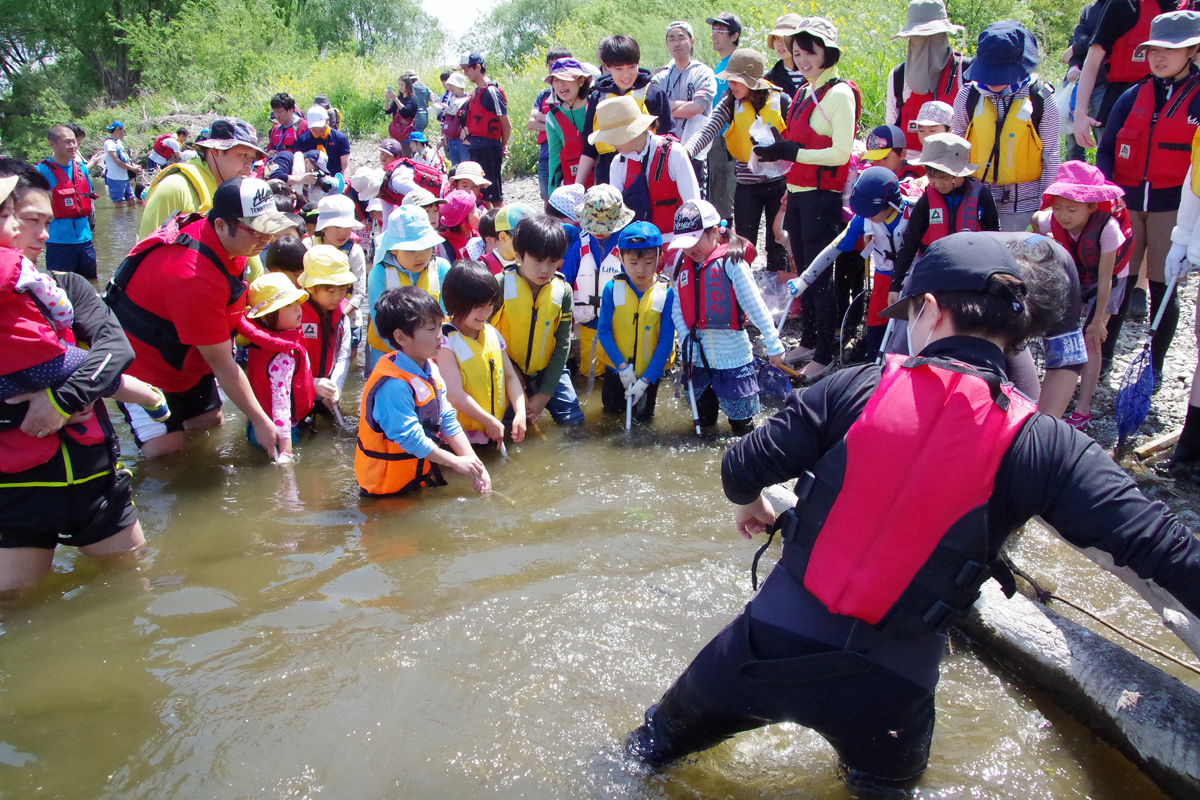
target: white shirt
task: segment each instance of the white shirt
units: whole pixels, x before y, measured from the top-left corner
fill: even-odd
[[[107,138],[104,143],[104,175],[106,179],[121,181],[129,179],[129,171],[120,165],[114,157],[118,158],[122,161],[129,163],[129,158],[121,142],[112,138]]]
[[[180,144],[174,136],[163,139],[161,144],[172,150],[177,155],[181,155],[181,148]],[[153,163],[161,166],[167,164],[167,159],[162,158],[152,147],[148,154],[148,159]]]
[[[686,148],[677,142],[670,149],[667,162],[668,175],[678,188],[680,197],[683,202],[702,199],[698,183],[687,154]],[[624,155],[617,154],[610,165],[609,182],[619,190],[624,189],[628,161],[638,161],[642,163],[643,171],[648,170],[653,163],[663,138],[657,135],[648,135],[646,148],[639,153]],[[665,232],[662,236],[664,243],[673,240],[673,233]]]

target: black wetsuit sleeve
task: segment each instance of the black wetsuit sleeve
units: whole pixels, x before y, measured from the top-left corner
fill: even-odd
[[[674,125],[674,120],[671,114],[671,104],[662,88],[657,84],[652,83],[647,87],[646,100],[647,111],[657,117],[656,133],[660,135],[666,135],[672,132]]]
[[[979,200],[979,220],[981,230],[996,232],[1000,230],[998,211],[990,187],[985,184],[982,188]]]
[[[599,101],[599,92],[593,91],[589,97],[586,104],[585,111],[584,128],[580,132],[582,139],[582,155],[590,157],[594,160],[598,160],[599,154],[594,144],[588,142],[588,138],[594,130],[594,126],[596,107]]]
[[[905,278],[917,254],[920,244],[928,229],[929,217],[929,206],[926,194],[922,194],[914,206],[902,238],[902,242],[894,263],[890,288],[891,292],[900,292]]]
[[[66,293],[74,308],[73,331],[77,341],[89,344],[90,349],[83,363],[62,386],[52,391],[54,398],[62,412],[73,413],[82,410],[101,398],[104,392],[134,362],[134,352],[116,318],[88,281],[76,274],[55,273],[55,279]]]
[[[814,467],[821,457],[843,439],[850,427],[858,418],[879,381],[880,369],[873,364],[841,371],[809,388],[791,393],[784,408],[728,450],[722,461],[722,481],[725,494],[730,501],[742,505],[750,503],[768,486],[798,478]]]
[[[1200,544],[1163,503],[1146,498],[1122,469],[1090,438],[1057,419],[1038,414],[1026,425],[1001,463],[993,496],[993,508],[997,510],[995,522],[1007,533],[1038,514],[1066,540],[1077,547],[1095,547],[1112,555],[1117,566],[1127,566],[1144,579],[1153,579],[1193,613],[1200,614]]]

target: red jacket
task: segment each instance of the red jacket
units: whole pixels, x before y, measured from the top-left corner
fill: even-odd
[[[1114,183],[1124,187],[1138,187],[1144,181],[1150,182],[1151,188],[1168,188],[1182,185],[1191,163],[1191,145],[1198,126],[1189,120],[1188,110],[1193,98],[1200,87],[1200,73],[1194,73],[1176,89],[1161,110],[1156,109],[1155,81],[1149,77],[1138,86],[1134,104],[1117,134],[1114,163]]]

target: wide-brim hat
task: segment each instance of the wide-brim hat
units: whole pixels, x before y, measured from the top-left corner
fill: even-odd
[[[209,128],[206,137],[195,142],[194,146],[217,150],[227,150],[237,146],[242,145],[250,147],[262,156],[266,156],[266,151],[258,143],[256,129],[247,122],[237,118],[223,117],[215,119]]]
[[[282,273],[268,273],[261,276],[251,283],[248,290],[248,308],[245,313],[246,318],[256,319],[284,308],[295,303],[308,301],[309,296],[307,292],[293,285],[289,277]]]
[[[1200,12],[1183,10],[1185,11],[1174,11],[1158,15],[1152,21],[1148,41],[1139,44],[1135,49],[1135,58],[1140,58],[1148,47],[1158,47],[1176,49],[1189,47],[1200,43]]]
[[[950,23],[943,0],[911,0],[907,7],[905,26],[890,38],[895,39],[916,36],[929,36],[941,33],[962,33],[966,27]]]
[[[1081,203],[1101,203],[1124,196],[1124,189],[1108,181],[1098,168],[1085,162],[1072,160],[1061,163],[1052,184],[1045,190],[1044,195],[1060,197]]]
[[[626,95],[603,100],[597,105],[594,117],[594,132],[588,136],[589,144],[603,143],[615,146],[624,144],[634,139],[646,131],[657,120],[655,116],[643,113],[633,96]]]
[[[307,290],[319,285],[350,286],[357,280],[349,267],[349,260],[347,254],[332,245],[315,245],[306,252],[303,260],[304,270],[298,279],[299,285]]]
[[[788,13],[777,18],[775,22],[774,27],[766,36],[766,41],[767,47],[773,49],[774,45],[772,40],[776,37],[789,37],[795,35],[803,19],[800,14]]]
[[[569,80],[590,77],[590,73],[583,66],[580,62],[573,58],[567,57],[558,59],[554,62],[544,82],[549,84],[553,78],[558,78],[562,80]]]
[[[1000,273],[1022,278],[1019,266],[1008,247],[995,238],[985,233],[965,231],[945,236],[930,244],[923,255],[915,261],[909,275],[908,282],[899,301],[879,312],[879,316],[891,319],[907,320],[909,306],[913,299],[923,297],[926,293],[949,292],[987,292],[1021,304],[1024,300],[992,279]]]
[[[926,137],[923,148],[917,157],[908,159],[910,164],[935,168],[956,177],[966,177],[978,170],[980,165],[969,163],[971,145],[969,141],[952,133],[938,133]]]
[[[385,253],[395,250],[408,251],[419,251],[435,247],[444,241],[443,237],[436,233],[430,223],[426,212],[421,207],[401,205],[394,210],[388,220],[387,227],[382,236],[376,258],[377,262]]]
[[[484,176],[483,168],[479,163],[471,161],[461,161],[455,169],[451,180],[455,181],[462,180],[470,180],[474,185],[484,187],[490,186],[491,182]]]
[[[602,239],[623,228],[631,222],[635,216],[635,212],[624,204],[622,193],[614,186],[607,184],[596,184],[586,192],[583,200],[575,211],[575,216],[584,232]]]
[[[979,34],[976,53],[972,62],[964,73],[965,78],[983,86],[1006,86],[1020,83],[1030,76],[1038,65],[1038,49],[1036,37],[1016,20],[1003,20],[991,24]]]
[[[762,78],[765,71],[765,57],[757,51],[749,48],[739,48],[730,55],[726,68],[716,76],[720,80],[740,82],[752,90],[756,90],[769,88],[770,84]]]
[[[841,50],[838,44],[838,28],[830,20],[820,17],[808,17],[802,19],[794,35],[805,32],[821,40],[825,49]]]
[[[357,171],[350,181],[350,185],[358,194],[360,200],[367,201],[376,198],[381,190],[384,177],[382,169],[364,169]]]
[[[318,204],[318,219],[315,231],[319,232],[330,226],[355,230],[360,230],[365,226],[356,219],[354,202],[349,197],[339,194],[333,194],[323,197]]]
[[[446,85],[465,90],[467,86],[467,80],[465,75],[461,72],[454,72],[446,79]]]

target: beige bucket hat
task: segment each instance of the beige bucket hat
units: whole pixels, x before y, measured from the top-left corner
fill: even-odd
[[[646,131],[656,121],[656,117],[643,113],[633,97],[627,95],[603,100],[597,105],[594,118],[594,132],[587,137],[590,144],[603,143],[615,146],[627,143]]]
[[[910,164],[936,168],[956,177],[965,177],[978,170],[980,165],[969,163],[969,157],[971,146],[970,142],[964,138],[951,133],[941,133],[927,136],[924,146],[917,158],[908,160]]]
[[[732,81],[737,81],[745,85],[751,90],[766,89],[770,87],[770,83],[762,79],[765,71],[765,57],[757,51],[749,48],[742,48],[736,50],[731,54],[725,70],[716,76],[719,80]]]
[[[774,38],[778,37],[783,38],[793,36],[797,31],[803,19],[799,14],[789,13],[781,16],[776,19],[774,27],[766,36],[766,43],[768,48],[774,50]]]

